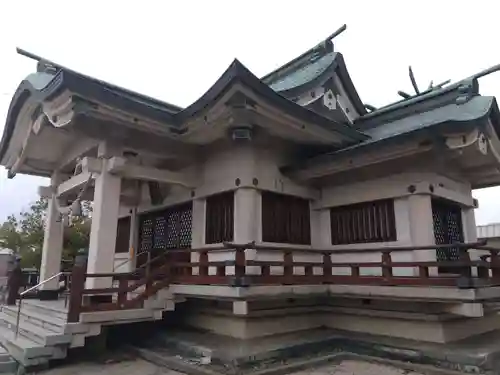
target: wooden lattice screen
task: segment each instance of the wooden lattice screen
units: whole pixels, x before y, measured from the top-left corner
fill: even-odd
[[[262,194],[262,240],[265,242],[278,243],[299,244],[306,245],[311,244],[310,217],[310,211],[309,200],[297,197],[270,192],[264,191]]]
[[[233,241],[234,235],[234,192],[230,191],[210,196],[206,199],[206,220],[205,241],[207,244],[220,243],[227,241]]]
[[[396,241],[397,238],[393,200],[380,200],[376,201],[368,202],[332,208],[330,211],[331,223],[331,237],[333,245],[382,242]]]
[[[437,245],[448,244],[452,244],[458,242],[464,242],[462,219],[461,213],[461,209],[459,205],[448,201],[437,199],[432,199],[432,212],[433,222],[435,241]],[[438,261],[449,261],[458,260],[460,257],[459,248],[437,249],[436,256]],[[456,270],[451,270],[440,266],[439,272],[445,273],[452,272],[456,272]]]
[[[179,249],[191,247],[192,227],[192,203],[190,202],[184,204],[178,205],[159,211],[152,212],[141,215],[139,235],[139,252],[151,252],[152,257],[159,254],[163,251],[169,249]]]

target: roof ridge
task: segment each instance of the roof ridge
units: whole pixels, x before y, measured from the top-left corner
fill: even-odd
[[[297,70],[304,66],[304,63],[310,62],[311,57],[319,58],[333,52],[333,43],[329,40],[325,40],[311,48],[297,57],[289,61],[271,72],[259,79],[269,86],[273,81],[279,80],[282,77],[288,74],[292,71]],[[318,56],[314,56],[315,53]]]

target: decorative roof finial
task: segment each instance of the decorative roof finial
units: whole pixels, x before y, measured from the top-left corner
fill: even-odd
[[[416,82],[414,74],[411,66],[409,66],[409,76],[413,87],[417,96],[418,94],[419,96],[420,92],[418,86]]]
[[[343,25],[333,33],[326,38],[325,41],[330,41],[334,39],[336,37],[342,33],[347,29],[347,25],[345,24]]]

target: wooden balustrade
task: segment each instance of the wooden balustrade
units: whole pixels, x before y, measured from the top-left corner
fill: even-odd
[[[327,249],[295,248],[249,244],[238,244],[226,243],[218,247],[194,249],[169,250],[130,273],[87,274],[82,266],[73,268],[68,321],[77,322],[81,312],[142,308],[145,301],[159,290],[171,284],[222,285],[237,287],[244,287],[254,285],[306,285],[339,284],[400,286],[444,286],[466,288],[485,286],[500,285],[500,249],[485,246],[485,242],[413,247],[402,247],[331,250]],[[395,261],[396,255],[405,252],[413,258],[414,252],[449,248],[459,250],[460,258],[454,261]],[[117,286],[100,289],[85,289],[85,281],[90,278],[112,278],[117,282]],[[360,256],[374,253],[380,261],[339,262],[332,258],[339,255]],[[198,261],[180,262],[172,255],[178,252],[198,253]],[[478,260],[471,260],[469,250],[480,250],[489,254],[480,256]],[[257,257],[247,257],[247,249],[256,250]],[[438,273],[438,269],[455,270],[451,273],[443,274]],[[271,255],[274,260],[262,260],[260,255],[267,256]],[[96,298],[96,296],[106,296],[106,298]]]

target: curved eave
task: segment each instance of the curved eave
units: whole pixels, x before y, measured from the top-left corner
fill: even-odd
[[[300,106],[278,94],[260,80],[238,61],[234,60],[225,72],[207,92],[191,105],[183,110],[173,113],[157,101],[119,88],[68,70],[61,69],[54,75],[48,83],[41,88],[33,86],[27,79],[23,81],[12,98],[0,147],[0,161],[3,159],[13,133],[18,115],[27,100],[33,100],[41,104],[54,98],[65,91],[69,91],[73,96],[80,97],[91,102],[101,103],[128,113],[140,115],[163,124],[170,125],[172,129],[181,134],[187,123],[194,118],[201,115],[208,110],[227,92],[235,85],[239,84],[251,90],[258,98],[296,118],[305,122],[321,126],[344,137],[348,143],[355,143],[368,139],[367,135],[344,124],[338,123]]]
[[[3,164],[3,159],[4,157],[14,132],[17,119],[24,105],[29,101],[38,101],[39,93],[40,88],[35,87],[27,78],[20,83],[11,100],[7,114],[4,129],[0,143],[0,164]]]
[[[335,74],[338,76],[349,98],[357,112],[361,115],[367,114],[367,110],[362,102],[349,74],[343,57],[341,53],[334,53],[335,56],[329,66],[320,73],[310,77],[311,78],[300,85],[284,90],[276,90],[279,94],[288,98],[294,98],[314,88],[319,84],[323,84],[325,82]]]
[[[449,112],[449,116],[438,116],[434,119],[430,119],[426,122],[421,118],[422,114],[417,114],[413,116],[408,116],[408,120],[413,120],[417,126],[401,129],[401,121],[395,121],[381,126],[366,134],[371,135],[371,139],[349,147],[344,148],[340,150],[315,157],[297,165],[287,166],[282,169],[282,173],[291,173],[325,164],[334,162],[347,157],[352,157],[376,148],[384,147],[417,137],[426,137],[434,139],[441,134],[450,133],[464,132],[476,126],[484,126],[491,115],[499,116],[500,114],[495,98],[478,96],[473,98],[469,102],[459,105],[451,104],[438,109],[445,114],[451,109],[456,109],[455,113]],[[500,121],[491,121],[494,123],[495,131],[500,135]],[[390,127],[394,130],[383,135],[383,127]],[[399,128],[399,132],[395,131]]]
[[[313,123],[335,132],[349,139],[354,142],[365,140],[370,137],[345,124],[335,122],[295,103],[278,94],[248,70],[245,66],[235,59],[226,71],[212,87],[199,99],[191,105],[176,115],[181,123],[186,122],[211,106],[230,89],[236,84],[240,84],[249,89],[258,97],[273,106],[296,118],[308,123]]]
[[[479,95],[479,87],[477,79],[466,79],[441,88],[430,89],[418,95],[392,103],[377,109],[358,118],[355,122],[356,129],[365,130],[385,122],[394,121],[398,119],[412,114],[416,112],[420,112],[432,109],[454,101],[459,96],[465,94],[461,88],[466,87],[469,95]]]

